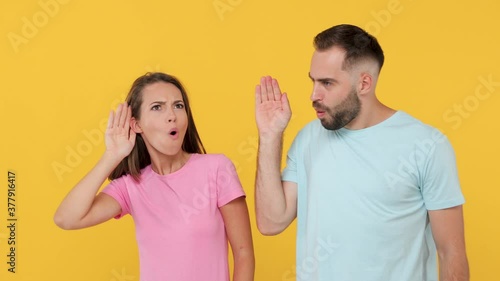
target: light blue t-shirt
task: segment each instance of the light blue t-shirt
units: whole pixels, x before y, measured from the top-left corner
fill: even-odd
[[[311,122],[299,132],[288,153],[287,165],[282,175],[282,180],[298,183],[297,246],[296,273],[283,276],[284,280],[333,281],[438,281],[436,250],[430,227],[427,211],[447,208],[463,204],[464,198],[461,192],[456,167],[454,151],[446,137],[437,130],[398,110],[394,115],[374,126],[359,130],[342,129],[335,131],[325,129],[318,120]]]

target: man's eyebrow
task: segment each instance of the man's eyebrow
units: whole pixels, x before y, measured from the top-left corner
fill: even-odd
[[[315,79],[310,75],[312,74],[308,73],[309,78],[313,81],[324,82],[331,82],[329,83],[339,82],[336,79],[332,78],[321,78]]]

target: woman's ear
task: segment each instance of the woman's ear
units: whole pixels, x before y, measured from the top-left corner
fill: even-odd
[[[132,117],[130,121],[130,126],[133,132],[134,131],[136,133],[142,133],[142,129],[139,123],[135,118],[136,117]]]

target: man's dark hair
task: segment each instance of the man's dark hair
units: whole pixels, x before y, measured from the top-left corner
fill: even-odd
[[[379,72],[382,67],[384,62],[384,56],[383,51],[376,38],[357,26],[346,24],[340,24],[332,27],[319,33],[314,39],[314,48],[319,51],[324,51],[336,46],[345,50],[346,52],[342,69],[348,70],[357,63],[365,59],[375,60],[379,66]]]

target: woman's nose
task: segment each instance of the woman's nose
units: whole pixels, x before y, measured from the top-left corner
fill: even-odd
[[[167,114],[167,118],[166,118],[168,123],[176,121],[176,116],[173,110],[170,110]]]

